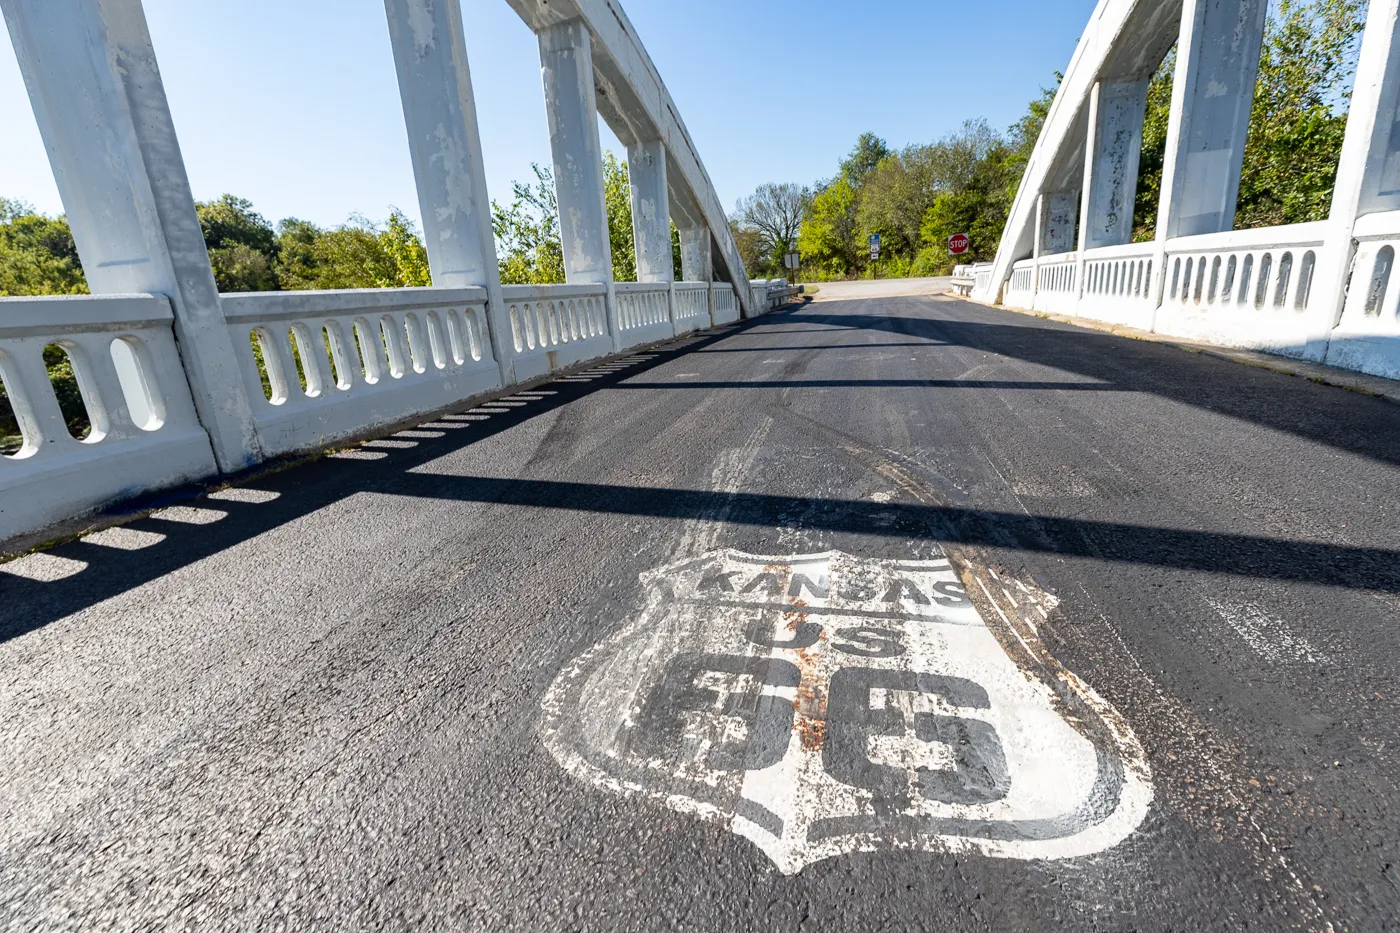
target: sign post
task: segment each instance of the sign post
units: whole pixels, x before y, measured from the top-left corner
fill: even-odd
[[[872,264],[872,278],[877,278],[877,265],[880,254],[881,244],[881,235],[877,233],[869,235],[868,242]]]
[[[797,272],[800,267],[800,253],[793,251],[784,254],[784,267],[792,272],[793,277],[791,281],[795,285]]]

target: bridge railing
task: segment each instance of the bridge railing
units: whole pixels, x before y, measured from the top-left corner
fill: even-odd
[[[1006,305],[1023,310],[1034,310],[1036,263],[1034,259],[1026,259],[1016,263],[1008,283],[1003,300]],[[975,288],[975,280],[970,275],[968,280],[973,283],[968,290]]]
[[[1154,329],[1164,334],[1242,346],[1275,346],[1277,341],[1301,346],[1315,333],[1327,333],[1332,321],[1317,320],[1319,305],[1311,301],[1319,257],[1326,243],[1326,223],[1316,223],[1254,229],[1167,240],[1163,270],[1166,279]]]
[[[1357,243],[1350,284],[1340,319],[1332,332],[1327,357],[1329,363],[1400,379],[1400,354],[1396,349],[1400,344],[1400,278],[1396,274],[1396,253],[1400,248],[1400,210],[1368,215],[1358,220],[1353,232]]]
[[[0,298],[0,374],[22,438],[11,455],[0,445],[0,542],[121,498],[363,436],[565,368],[772,309],[776,291],[752,288],[717,196],[653,63],[615,0],[508,0],[538,38],[567,285],[502,286],[459,3],[384,0],[433,284],[433,288],[218,294],[141,0],[0,0],[0,4],[93,297]],[[601,116],[627,146],[638,283],[614,282],[598,125]],[[70,356],[93,427],[80,441],[69,434],[42,356],[52,343]],[[672,217],[681,235],[683,281],[673,282]]]
[[[0,303],[0,376],[22,440],[20,448],[0,456],[0,537],[29,530],[148,488],[174,485],[213,474],[216,468],[208,438],[197,417],[172,330],[173,315],[167,298],[149,295],[11,298]],[[66,355],[79,388],[87,424],[85,436],[74,437],[44,359],[46,347],[57,347]]]
[[[753,294],[753,304],[764,312],[774,310],[791,302],[798,293],[797,287],[792,285],[785,279],[773,279],[769,280],[755,280],[750,283]]]
[[[503,305],[507,310],[512,371],[518,381],[534,378],[574,364],[606,355],[615,348],[608,317],[607,285],[582,285],[504,286],[502,290]]]
[[[674,327],[676,336],[693,331],[706,329],[714,325],[711,310],[710,283],[700,282],[678,282],[673,285],[672,302]]]
[[[254,293],[222,295],[221,303],[238,359],[262,450],[268,456],[310,450],[358,436],[413,415],[430,412],[500,386],[500,369],[491,352],[485,288],[407,288],[403,289]]]
[[[974,280],[974,293],[980,292],[985,293],[990,286],[993,269],[992,265],[988,263],[979,263],[972,266],[972,276]]]
[[[1135,243],[1086,250],[1083,255],[1083,288],[1077,302],[1068,313],[1126,325],[1150,328],[1153,314],[1157,305],[1154,272],[1158,263],[1154,244]]]
[[[712,322],[715,327],[734,323],[740,319],[740,310],[737,296],[733,287],[727,283],[713,283],[710,296],[712,312]]]
[[[1251,0],[1184,0],[1172,4],[1125,0],[1100,0],[1065,72],[1008,218],[992,273],[972,291],[978,299],[1096,319],[1188,338],[1257,349],[1400,379],[1400,284],[1392,281],[1394,253],[1400,246],[1400,189],[1393,182],[1400,137],[1400,0],[1370,0],[1327,219],[1264,229],[1234,230],[1239,187],[1269,4]],[[1135,244],[1133,215],[1149,83],[1170,49],[1177,48],[1172,104],[1153,239]]]
[[[1073,314],[1079,295],[1079,266],[1077,253],[1067,253],[1042,257],[1036,267],[1036,288],[1033,306],[1034,310],[1048,313]]]
[[[620,331],[622,336],[621,347],[625,349],[638,345],[667,339],[675,335],[676,327],[672,317],[671,304],[671,285],[666,283],[619,283],[615,285]]]

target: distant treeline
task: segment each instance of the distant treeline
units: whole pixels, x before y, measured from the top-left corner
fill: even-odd
[[[387,219],[379,223],[357,214],[340,226],[324,227],[292,217],[272,225],[248,200],[228,193],[215,200],[195,204],[216,282],[221,292],[426,286],[431,282],[427,253],[416,227],[400,210],[392,208]],[[88,290],[69,225],[64,217],[46,217],[21,201],[0,198],[0,296],[80,294]],[[507,284],[547,284],[565,281],[552,172],[536,165],[534,184],[515,183],[510,204],[492,203],[492,215],[502,279]],[[620,281],[636,280],[627,164],[608,151],[604,159],[605,189],[615,276]],[[679,240],[673,229],[673,253],[679,271]]]
[[[784,276],[783,255],[797,248],[802,258],[804,279],[844,278],[871,274],[868,237],[881,235],[881,257],[876,271],[882,276],[947,274],[955,263],[992,260],[1012,203],[1055,93],[1049,88],[1030,103],[1024,116],[1003,133],[976,119],[934,143],[893,150],[874,133],[863,134],[832,177],[809,187],[792,183],[764,185],[738,204],[730,222],[751,276]],[[1248,135],[1235,222],[1236,229],[1312,221],[1327,217],[1343,138],[1365,8],[1364,0],[1276,0],[1270,11]],[[1134,216],[1134,240],[1150,240],[1155,234],[1176,54],[1169,53],[1150,84]],[[960,232],[970,235],[970,253],[957,259],[948,255],[947,239]]]
[[[812,186],[790,183],[764,185],[738,205],[730,224],[751,277],[784,276],[783,255],[798,250],[806,279],[841,278],[870,274],[868,236],[881,235],[881,276],[946,274],[955,262],[992,259],[1013,200],[1055,92],[1046,89],[1029,104],[1025,115],[1003,133],[979,119],[931,144],[894,150],[873,133],[863,134],[832,177]],[[1269,16],[1246,149],[1236,217],[1237,229],[1309,221],[1327,216],[1344,131],[1365,7],[1363,0],[1276,0]],[[381,223],[354,214],[344,225],[326,228],[292,217],[272,225],[246,200],[229,194],[196,206],[220,291],[416,286],[431,283],[426,251],[412,223],[396,209]],[[20,202],[0,199],[0,295],[77,294],[87,289],[69,227],[63,218],[42,216]],[[533,182],[514,184],[510,204],[492,203],[492,216],[503,282],[526,284],[563,282],[564,274],[553,180],[549,170],[535,165]],[[1175,58],[1170,52],[1150,85],[1134,219],[1135,240],[1154,236]],[[627,165],[608,152],[604,161],[605,192],[615,279],[636,280]],[[958,232],[970,235],[971,249],[961,261],[948,255],[947,239]],[[673,228],[673,257],[680,276],[679,241]]]

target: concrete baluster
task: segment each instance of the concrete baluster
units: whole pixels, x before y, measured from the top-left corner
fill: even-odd
[[[440,0],[384,0],[434,287],[485,287],[488,295],[488,324],[491,350],[499,364],[503,386],[515,382],[508,308],[503,299],[463,24],[459,3]]]
[[[613,277],[590,35],[582,20],[573,20],[544,28],[537,33],[539,47],[560,222],[561,243],[567,283],[607,285],[608,320],[616,351],[622,347]]]
[[[258,435],[231,336],[225,319],[140,0],[0,0],[4,16],[89,286],[93,294],[156,293],[170,298],[184,371],[201,423],[209,435],[218,466],[226,471],[240,470],[261,460]]]

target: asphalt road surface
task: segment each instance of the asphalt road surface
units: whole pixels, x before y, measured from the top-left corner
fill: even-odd
[[[0,566],[0,929],[319,929],[1005,931],[1394,930],[1400,923],[1400,625],[1400,408],[1354,393],[1157,344],[1108,336],[943,297],[825,299],[610,364]]]

